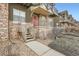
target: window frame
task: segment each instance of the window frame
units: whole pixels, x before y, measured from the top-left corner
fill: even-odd
[[[13,8],[12,11],[12,17],[13,21],[16,21],[17,23],[26,22],[26,15],[26,11],[21,10],[16,8]],[[24,16],[24,17],[25,18],[22,22],[21,17],[23,17],[22,13],[25,13]],[[18,20],[14,20],[14,16],[18,16],[19,17]],[[18,13],[18,15],[13,14],[16,13],[14,11],[15,9]],[[19,19],[20,19],[20,20],[19,21]]]

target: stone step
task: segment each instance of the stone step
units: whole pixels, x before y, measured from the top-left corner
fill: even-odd
[[[26,35],[30,35],[32,33],[26,33]]]
[[[63,35],[67,35],[77,37],[79,37],[79,33],[67,32],[69,33],[63,33]]]
[[[32,35],[26,35],[26,37],[32,37]]]
[[[64,33],[66,34],[63,34],[56,37],[61,38],[72,39],[79,39],[79,36],[77,36],[70,34]]]
[[[30,36],[26,36],[27,39],[32,39],[34,37]]]
[[[34,41],[34,39],[27,39],[26,42]]]
[[[27,37],[27,39],[32,39],[32,37]]]

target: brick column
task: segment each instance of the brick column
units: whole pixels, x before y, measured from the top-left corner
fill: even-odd
[[[4,41],[8,39],[8,4],[2,4],[1,2],[0,7],[0,41]]]
[[[0,55],[7,55],[8,54],[8,50],[5,48],[9,45],[9,41],[8,38],[9,40],[8,35],[8,4],[6,3],[0,3]]]

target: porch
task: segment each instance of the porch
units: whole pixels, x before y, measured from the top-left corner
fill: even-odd
[[[52,31],[53,27],[54,23],[53,25],[54,22],[52,21],[54,21],[53,18],[54,17],[49,17],[48,13],[49,14],[50,13],[46,8],[44,5],[42,8],[42,5],[33,6],[28,8],[27,7],[25,4],[14,4],[16,5],[12,4],[9,4],[9,8],[10,6],[9,11],[11,12],[9,12],[11,17],[9,18],[10,20],[9,24],[10,30],[10,39],[13,40],[17,40],[22,38],[22,41],[27,42],[33,39],[43,43],[45,40],[46,44],[45,42],[44,44],[48,45],[52,40],[51,41],[52,38],[52,34],[53,36]],[[52,15],[54,15],[53,13]]]

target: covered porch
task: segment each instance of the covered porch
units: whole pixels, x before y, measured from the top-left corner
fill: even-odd
[[[31,39],[37,40],[38,39],[43,42],[43,39],[46,43],[47,41],[48,39],[48,43],[51,42],[49,39],[52,39],[53,34],[52,31],[54,25],[54,21],[53,17],[58,16],[58,15],[51,11],[51,12],[43,5],[38,5],[40,4],[36,5],[33,5],[29,7],[29,5],[25,4],[9,4],[9,14],[10,18],[9,16],[10,23],[9,21],[10,28],[9,26],[10,30],[10,38],[11,40],[15,40],[20,39],[22,41],[27,42],[31,40],[29,39],[33,40]],[[46,44],[48,45],[49,44],[45,43]]]

